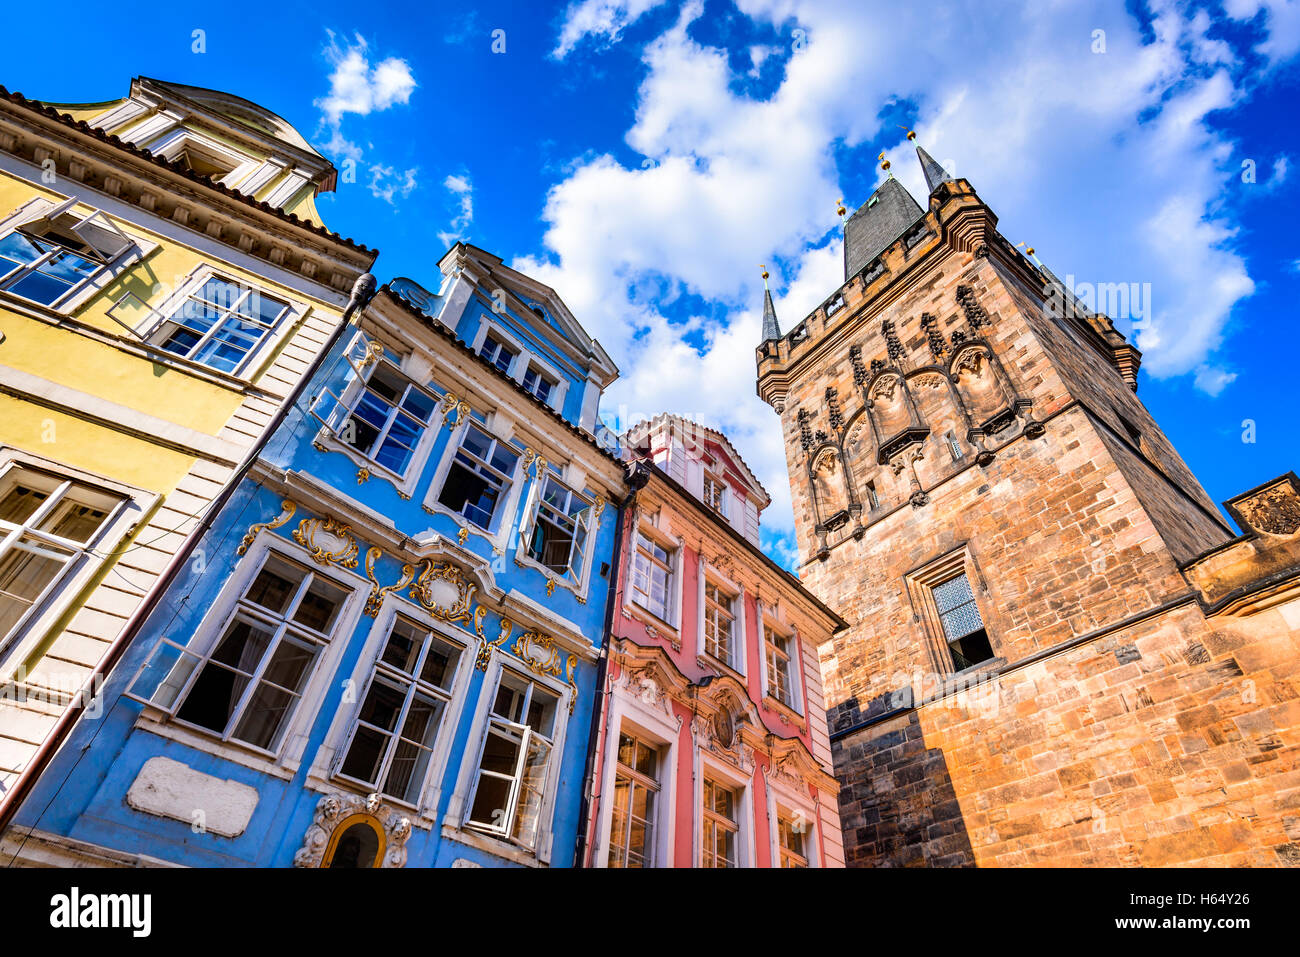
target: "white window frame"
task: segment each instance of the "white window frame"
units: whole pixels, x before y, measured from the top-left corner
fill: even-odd
[[[497,322],[484,316],[471,346],[476,356],[480,356],[482,345],[489,334],[516,352],[508,369],[504,374],[523,388],[523,381],[528,369],[534,367],[557,383],[549,399],[543,404],[557,412],[563,409],[569,381],[557,368],[534,350],[523,344],[520,339]]]
[[[55,219],[62,214],[77,215],[78,206],[90,211],[80,214],[79,226],[92,225],[91,220],[102,220],[111,231],[118,232],[126,245],[110,260],[102,263],[99,269],[48,305],[6,290],[0,290],[0,297],[35,308],[48,310],[60,315],[70,315],[123,274],[158,248],[158,244],[128,233],[100,208],[73,195],[56,201],[42,198],[32,200],[24,204],[0,222],[0,239],[26,225],[45,218]],[[11,274],[5,273],[0,279],[9,280]],[[23,274],[31,269],[23,266]]]
[[[78,546],[76,554],[11,629],[7,635],[0,635],[0,681],[16,680],[24,662],[40,644],[48,631],[67,611],[77,595],[82,593],[136,524],[151,510],[160,497],[156,494],[106,479],[43,457],[9,448],[0,449],[0,477],[6,476],[14,469],[41,471],[69,482],[74,481],[88,486],[102,494],[118,497],[121,501],[101,525],[96,534],[84,545]]]
[[[145,706],[138,722],[165,736],[173,737],[246,766],[266,770],[281,777],[290,777],[299,765],[309,732],[338,665],[356,630],[371,583],[334,565],[323,571],[302,548],[273,533],[263,530],[238,564],[186,644],[164,636],[158,639],[123,694]],[[331,633],[315,663],[294,712],[285,725],[276,750],[269,751],[236,739],[229,734],[187,723],[173,716],[184,704],[203,665],[213,653],[237,612],[242,598],[272,554],[306,568],[348,593]],[[165,707],[132,692],[137,681],[164,642],[178,647],[199,660],[170,705]]]
[[[331,784],[366,793],[368,788],[343,775],[339,769],[345,759],[365,697],[390,633],[400,615],[461,650],[449,690],[447,703],[416,805],[385,794],[385,799],[398,806],[413,807],[426,824],[432,823],[442,793],[447,764],[468,694],[476,650],[465,634],[432,617],[420,606],[391,594],[387,594],[371,627],[351,679],[357,700],[348,708],[340,709],[316,755],[309,773],[309,781],[326,790]]]
[[[602,758],[601,782],[610,782],[610,787],[602,787],[599,805],[596,811],[596,844],[592,859],[596,867],[607,867],[610,853],[613,803],[613,783],[616,772],[618,734],[626,727],[643,740],[659,746],[661,755],[660,800],[655,816],[655,835],[652,868],[674,867],[675,835],[677,816],[677,772],[680,726],[673,723],[666,714],[619,688],[614,693],[606,725],[605,749]]]
[[[701,501],[707,509],[725,520],[731,521],[730,506],[730,500],[732,496],[729,482],[721,475],[705,469],[702,472]],[[710,484],[714,485],[718,490],[718,501],[716,507],[708,501],[708,492]]]
[[[497,549],[504,551],[506,542],[513,526],[517,509],[526,484],[523,466],[523,452],[516,447],[510,438],[502,437],[485,423],[465,414],[451,430],[433,479],[430,483],[423,504],[426,511],[446,516],[469,533],[486,539]],[[466,432],[472,424],[499,444],[507,447],[518,457],[505,494],[498,499],[498,505],[493,517],[493,527],[486,530],[440,502],[440,497],[457,453],[460,449]]]
[[[255,158],[232,148],[214,139],[204,136],[192,128],[181,127],[167,130],[149,142],[145,148],[171,162],[176,161],[181,153],[192,148],[216,158],[218,162],[230,164],[230,171],[213,180],[235,190],[256,171],[265,172],[265,167],[271,165],[268,161]],[[254,189],[264,186],[271,177],[267,176]]]
[[[453,839],[481,846],[484,838],[489,846],[507,850],[514,859],[549,863],[551,857],[556,794],[562,773],[572,691],[570,687],[549,676],[538,676],[525,668],[506,663],[504,655],[494,655],[480,688],[469,739],[462,753],[462,761],[456,788],[446,813],[443,834]],[[539,685],[558,696],[544,798],[539,813],[538,831],[535,846],[529,849],[511,840],[507,833],[495,833],[469,822],[477,787],[479,766],[488,735],[490,715],[503,674],[508,671],[517,679]]]
[[[805,851],[809,869],[822,867],[820,842],[821,835],[819,811],[820,805],[811,798],[795,793],[783,782],[779,782],[769,765],[764,771],[764,788],[766,795],[766,808],[768,820],[769,859],[771,868],[780,868],[779,818],[783,809],[791,818],[801,814],[810,826],[805,835]]]
[[[628,614],[641,618],[657,626],[664,625],[677,635],[681,633],[684,585],[685,551],[684,543],[662,531],[644,517],[637,516],[633,521],[634,535],[643,537],[664,549],[669,555],[671,567],[667,591],[667,618],[663,618],[636,600],[632,586],[639,543],[634,539],[633,548],[629,550],[626,571],[627,578],[624,588],[624,607]]]
[[[524,506],[521,510],[515,557],[522,563],[536,568],[550,579],[582,596],[587,594],[595,548],[594,543],[599,530],[600,521],[594,517],[594,498],[583,492],[578,492],[559,475],[548,470],[533,480]],[[531,536],[535,530],[542,505],[542,491],[548,478],[556,482],[568,493],[586,504],[586,532],[582,555],[578,557],[576,568],[576,581],[533,558],[530,552]],[[577,527],[575,518],[575,536]]]
[[[742,676],[747,674],[747,653],[748,635],[746,625],[744,588],[711,567],[701,554],[699,561],[697,636],[697,654],[700,659],[712,663],[719,663]],[[731,597],[733,605],[732,637],[733,661],[718,659],[706,650],[707,597],[706,586],[709,582]]]
[[[315,440],[330,450],[342,453],[357,465],[385,478],[402,494],[409,497],[421,476],[444,422],[440,408],[441,398],[435,390],[408,375],[401,365],[386,356],[366,362],[366,355],[371,342],[364,333],[358,332],[345,350],[344,357],[351,369],[346,382],[337,393],[327,387],[322,387],[307,411],[322,425]],[[375,369],[385,361],[414,386],[427,393],[434,401],[434,409],[404,473],[398,474],[365,455],[337,436],[336,429],[349,419]],[[340,408],[347,412],[337,426],[331,423]],[[321,411],[328,401],[333,403],[333,409],[326,414]]]
[[[762,696],[802,717],[806,716],[806,694],[803,681],[802,643],[797,629],[784,623],[781,619],[778,611],[760,601],[756,601],[759,639],[761,651],[760,670]],[[767,660],[767,632],[769,628],[790,641],[789,667],[791,672],[788,676],[793,703],[789,704],[782,701],[770,692],[770,678]]]
[[[201,367],[211,372],[250,381],[260,373],[267,358],[274,354],[285,338],[300,324],[311,308],[308,304],[277,289],[270,289],[264,284],[245,279],[233,271],[220,269],[209,264],[202,264],[194,269],[176,290],[155,307],[144,304],[151,313],[134,331],[167,361],[180,362]],[[197,359],[179,355],[168,350],[153,340],[163,327],[174,321],[173,317],[190,297],[198,292],[212,277],[287,303],[288,310],[245,356],[235,369],[228,372]],[[191,351],[195,352],[216,333],[219,323],[215,324]]]
[[[670,799],[664,792],[661,778],[663,759],[663,748],[656,742],[649,740],[635,728],[625,728],[619,727],[610,745],[615,753],[614,764],[614,774],[610,781],[613,792],[617,793],[619,776],[629,780],[632,790],[640,789],[651,795],[649,812],[646,818],[649,840],[639,854],[645,859],[645,870],[656,866],[661,811],[664,801]],[[649,775],[631,766],[623,764],[617,757],[624,734],[634,743],[634,758],[636,746],[644,746],[654,753],[655,775]],[[611,811],[610,829],[606,859],[607,867],[616,842]],[[626,835],[630,840],[632,814],[629,802],[626,826]],[[631,853],[630,844],[624,852]],[[619,840],[625,836],[620,833]]]
[[[693,827],[694,868],[703,868],[703,783],[706,776],[739,792],[739,799],[737,803],[737,868],[751,868],[756,866],[755,845],[755,827],[752,777],[714,758],[697,743],[695,749],[695,773]]]

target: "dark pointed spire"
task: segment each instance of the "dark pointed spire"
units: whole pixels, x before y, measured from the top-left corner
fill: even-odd
[[[764,265],[762,275],[765,287],[762,328],[763,342],[781,339],[781,337],[773,302],[767,282],[769,274]]]
[[[926,181],[928,191],[932,193],[940,183],[952,180],[952,176],[922,147],[918,145],[916,150]]]

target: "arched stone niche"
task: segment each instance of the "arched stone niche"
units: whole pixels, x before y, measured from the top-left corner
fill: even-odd
[[[818,525],[826,529],[833,530],[847,523],[851,501],[846,472],[839,450],[833,446],[825,446],[814,455],[809,470]]]
[[[974,427],[992,435],[1015,421],[1015,396],[996,357],[984,343],[973,343],[956,350],[950,366],[950,377]]]
[[[364,798],[355,794],[325,794],[318,802],[313,820],[304,837],[304,844],[294,856],[294,866],[306,868],[399,868],[404,866],[407,854],[405,844],[410,835],[411,825],[409,818],[386,805],[377,793]]]

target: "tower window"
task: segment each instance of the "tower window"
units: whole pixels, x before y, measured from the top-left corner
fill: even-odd
[[[964,453],[953,432],[949,431],[945,437],[953,462],[957,462],[964,458]]]
[[[874,481],[869,481],[866,485],[866,491],[869,507],[872,511],[880,507],[880,502],[877,490]]]
[[[991,659],[994,655],[967,576],[963,573],[931,587],[931,591],[938,611],[944,638],[950,650],[955,670],[960,671]]]

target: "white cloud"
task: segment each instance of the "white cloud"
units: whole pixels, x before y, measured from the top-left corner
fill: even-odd
[[[1226,386],[1237,378],[1237,374],[1225,370],[1217,366],[1204,364],[1197,367],[1195,371],[1195,387],[1211,396],[1218,396]]]
[[[578,44],[588,37],[604,38],[607,43],[617,42],[625,28],[650,10],[663,5],[666,0],[574,0],[565,12],[557,46],[552,55],[557,58],[563,58],[575,49]]]
[[[468,175],[448,175],[444,180],[443,185],[453,196],[458,211],[453,217],[449,225],[449,229],[438,233],[440,241],[448,247],[464,236],[464,231],[473,222],[473,187]]]
[[[1152,306],[1148,327],[1138,331],[1146,369],[1159,376],[1195,373],[1197,387],[1220,391],[1233,376],[1208,361],[1234,305],[1254,291],[1225,199],[1236,182],[1233,143],[1206,122],[1211,113],[1236,108],[1249,87],[1239,55],[1208,33],[1211,24],[1174,0],[1157,0],[1149,38],[1118,1],[1068,5],[894,5],[884,31],[876,13],[851,0],[736,0],[743,15],[792,41],[765,56],[784,57],[784,78],[772,96],[760,101],[738,91],[726,52],[697,43],[689,30],[704,4],[687,0],[677,21],[642,49],[645,72],[626,143],[652,162],[621,162],[607,154],[582,159],[547,195],[545,253],[515,264],[553,286],[626,371],[607,396],[605,410],[646,414],[666,410],[700,418],[727,431],[776,500],[764,519],[776,532],[791,528],[785,458],[777,416],[754,395],[754,350],[760,333],[758,262],[770,263],[782,330],[787,330],[836,289],[844,277],[834,203],[844,192],[836,153],[888,143],[896,174],[918,198],[924,196],[921,174],[901,131],[882,124],[879,111],[892,100],[914,104],[919,139],[935,157],[956,157],[949,170],[972,180],[1012,241],[1029,240],[1054,272],[1096,283],[1150,283]],[[558,49],[569,50],[585,35],[612,39],[649,5],[610,3],[571,6]],[[666,317],[683,293],[701,297],[699,315]],[[1092,32],[1107,31],[1106,54],[1091,53]],[[848,204],[866,199],[863,186]]]
[[[398,197],[405,198],[416,188],[418,167],[402,171],[380,164],[374,164],[369,167],[370,179],[368,186],[373,196],[393,205]]]
[[[324,53],[333,68],[329,78],[331,92],[315,102],[330,124],[337,128],[346,113],[364,116],[408,101],[417,84],[406,60],[394,57],[386,58],[372,68],[367,53],[367,42],[359,35],[355,35],[353,44],[341,45],[331,30]]]
[[[1262,12],[1267,37],[1256,47],[1257,52],[1266,57],[1275,65],[1290,58],[1300,51],[1300,0],[1225,0],[1225,11],[1229,17],[1239,21],[1250,21]]]

